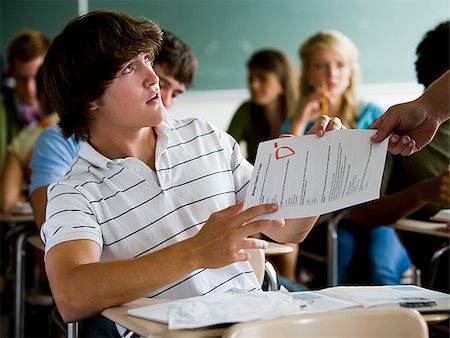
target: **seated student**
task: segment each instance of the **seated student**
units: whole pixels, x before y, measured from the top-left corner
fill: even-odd
[[[228,133],[236,139],[240,144],[245,143],[247,154],[246,158],[254,164],[258,144],[263,141],[276,138],[280,135],[282,122],[293,113],[297,98],[297,73],[293,64],[287,55],[281,51],[273,49],[264,49],[256,52],[252,55],[247,63],[248,73],[248,82],[251,98],[240,106],[235,113],[228,128]],[[295,267],[297,263],[298,245],[291,242],[292,253],[284,255],[271,257],[270,259],[277,269],[278,274],[292,281],[296,281]],[[291,291],[298,291],[302,288],[283,280],[282,284]]]
[[[41,229],[41,237],[45,244],[45,264],[53,296],[64,321],[78,321],[95,315],[104,309],[141,297],[182,298],[237,288],[254,292],[259,288],[244,249],[267,247],[265,242],[248,236],[262,232],[278,242],[298,242],[304,239],[318,217],[287,220],[269,220],[251,221],[256,217],[278,210],[274,204],[261,205],[242,211],[242,201],[253,167],[242,157],[235,141],[227,134],[201,119],[166,120],[166,111],[161,100],[157,76],[152,67],[154,57],[162,43],[161,30],[151,20],[133,18],[115,11],[95,11],[72,20],[55,39],[43,63],[44,84],[60,117],[60,126],[65,136],[75,135],[85,141],[69,173],[50,187],[45,222]],[[104,67],[98,69],[99,59]],[[68,66],[77,63],[77,68]]]
[[[316,222],[317,217],[287,220],[266,220],[252,221],[255,217],[276,211],[278,206],[271,204],[261,205],[242,211],[242,202],[253,167],[241,156],[239,148],[230,136],[202,119],[166,120],[166,110],[162,104],[157,76],[152,67],[154,57],[162,43],[161,30],[151,20],[133,18],[115,11],[94,11],[71,21],[53,42],[43,64],[44,83],[60,117],[60,126],[65,136],[73,135],[85,141],[69,173],[61,180],[49,187],[46,220],[41,229],[41,237],[45,244],[45,264],[52,292],[59,311],[66,322],[78,321],[95,315],[106,308],[124,303],[140,297],[181,298],[228,290],[233,287],[253,291],[259,288],[245,249],[266,247],[266,242],[248,237],[260,232],[279,242],[301,242]],[[78,68],[68,66],[76,63]]]
[[[9,74],[14,81],[14,88],[3,93],[0,98],[0,172],[4,164],[6,153],[6,147],[12,140],[22,129],[32,127],[42,118],[36,93],[36,89],[35,78],[51,41],[47,36],[42,33],[37,31],[23,30],[16,35],[8,47],[8,52]]]
[[[317,32],[303,42],[298,50],[302,69],[300,73],[300,93],[296,113],[293,118],[287,119],[283,125],[283,132],[289,132],[295,135],[301,135],[306,133],[318,117],[324,114],[333,117],[337,115],[345,126],[350,128],[365,129],[383,113],[383,109],[374,103],[364,100],[359,96],[360,74],[358,56],[359,52],[355,44],[343,33],[333,30]]]
[[[31,172],[30,197],[32,204],[35,222],[39,229],[44,222],[47,199],[47,189],[50,184],[62,179],[71,166],[79,151],[84,141],[76,141],[73,135],[66,139],[57,125],[53,125],[41,134],[34,148],[32,159],[30,166]],[[197,68],[197,61],[190,47],[179,38],[170,32],[164,30],[162,47],[155,59],[154,67],[157,71],[161,86],[160,93],[164,106],[168,109],[175,103],[177,97],[193,85],[194,76]],[[90,330],[91,325],[115,330],[115,326],[100,316],[80,322],[79,328],[79,337],[97,335],[95,331]],[[98,335],[103,335],[102,331]]]
[[[450,159],[449,149],[450,139],[450,124],[448,120],[439,127],[431,143],[418,152],[408,157],[389,155],[386,164],[382,187],[383,196],[378,200],[349,209],[350,223],[348,228],[341,227],[343,232],[350,229],[359,228],[361,236],[368,236],[378,229],[377,225],[393,223],[398,219],[404,217],[428,221],[431,216],[441,209],[449,208],[450,200],[449,191]],[[443,74],[449,70],[449,52],[450,48],[449,21],[445,21],[426,33],[416,50],[417,59],[415,64],[418,82],[423,84],[426,88]],[[411,234],[404,232],[401,237],[408,248],[414,263],[422,270],[423,276],[427,276],[428,268],[432,254],[442,241],[430,236]],[[403,269],[396,265],[392,255],[396,253],[386,249],[385,244],[381,243],[364,249],[368,254],[369,265],[374,266],[374,270],[381,270],[380,275],[392,283],[399,283],[401,273]],[[448,265],[443,264],[444,268],[435,287],[448,292]]]
[[[227,131],[233,137],[240,143],[245,141],[247,149],[247,159],[253,164],[256,156],[256,151],[259,143],[279,136],[281,131],[281,126],[284,120],[293,114],[298,95],[297,84],[298,79],[296,70],[292,62],[286,54],[281,51],[273,49],[264,49],[256,52],[251,56],[247,63],[248,75],[248,84],[251,96],[249,100],[243,103],[234,114]]]
[[[39,71],[36,79],[37,95],[39,102],[40,110],[44,117],[36,126],[21,131],[7,147],[6,157],[4,167],[0,177],[0,209],[5,212],[10,212],[15,205],[19,202],[23,202],[28,201],[27,191],[30,178],[29,175],[28,165],[30,161],[33,147],[38,137],[43,130],[58,121],[58,117],[45,94],[43,90],[42,77]]]
[[[355,44],[346,35],[334,30],[317,32],[303,42],[299,49],[302,68],[300,80],[300,96],[296,114],[292,119],[288,119],[283,126],[283,132],[289,132],[293,134],[303,134],[308,131],[314,121],[323,114],[339,117],[344,125],[351,128],[366,129],[383,113],[383,109],[374,103],[364,100],[358,95],[360,84],[360,74],[358,56],[359,52]],[[326,249],[324,238],[325,227],[317,227],[310,236],[301,246],[308,251],[323,253]],[[375,237],[386,241],[391,244],[390,250],[404,250],[398,240],[395,232],[390,227],[379,231]],[[338,282],[341,284],[349,282],[346,271],[340,269]],[[346,253],[351,257],[353,252],[344,250],[341,254],[342,243],[348,237],[340,237],[339,255]],[[321,274],[314,265],[309,268],[317,274]],[[328,215],[324,215],[318,222],[326,222]],[[406,266],[405,270],[411,265],[405,256]]]
[[[189,88],[193,86],[194,76],[198,67],[198,63],[192,49],[182,40],[174,34],[164,29],[163,30],[163,43],[161,48],[155,57],[154,65],[154,69],[159,78],[159,82],[162,101],[166,109],[170,109],[175,102],[177,97],[185,92]]]
[[[68,138],[64,138],[59,127],[55,124],[43,132],[40,136],[33,151],[32,159],[30,164],[31,180],[29,191],[36,225],[40,228],[45,219],[45,209],[47,201],[47,187],[63,177],[69,169],[81,146],[84,141],[76,141],[73,135]],[[194,77],[197,67],[197,61],[191,48],[177,36],[167,30],[163,30],[163,43],[161,49],[155,57],[154,68],[159,78],[161,98],[166,109],[170,109],[175,102],[177,97],[193,85]]]

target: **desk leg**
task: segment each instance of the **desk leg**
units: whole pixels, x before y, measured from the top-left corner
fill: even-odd
[[[15,333],[16,337],[24,337],[24,291],[25,287],[24,274],[25,269],[24,262],[25,251],[24,248],[27,236],[29,231],[25,230],[18,235],[16,242],[16,265],[15,288]]]
[[[434,282],[436,275],[438,266],[442,255],[446,252],[450,250],[450,245],[448,244],[443,244],[442,246],[435,251],[433,255],[431,260],[430,267],[427,279],[427,286],[431,288],[433,287]]]
[[[26,224],[11,224],[11,228],[6,232],[5,239],[5,243],[7,243],[8,251],[8,262],[6,268],[6,276],[9,281],[15,282],[15,266],[16,256],[17,240],[14,236],[19,236],[21,232],[25,231],[29,226]]]
[[[67,338],[77,338],[78,336],[78,322],[73,322],[75,323],[68,323],[67,326]]]
[[[334,219],[328,222],[327,227],[328,227],[327,232],[327,244],[328,250],[327,254],[328,284],[330,286],[337,286],[338,264],[338,258],[337,227],[338,221]]]

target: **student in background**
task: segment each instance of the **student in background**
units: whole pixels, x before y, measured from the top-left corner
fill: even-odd
[[[295,67],[287,55],[281,51],[273,49],[266,49],[255,52],[247,62],[248,78],[248,83],[251,99],[243,103],[234,114],[227,132],[241,144],[245,143],[247,154],[246,158],[254,164],[258,144],[263,141],[279,137],[281,133],[281,126],[284,120],[293,114],[298,93],[297,84],[298,79]],[[289,244],[293,249],[292,253],[276,257],[276,256],[270,258],[275,265],[279,274],[292,281],[296,281],[295,267],[297,263],[298,249],[298,244]],[[287,281],[281,281],[289,289]]]
[[[299,135],[307,133],[314,121],[322,115],[327,115],[340,118],[345,126],[351,128],[366,129],[383,113],[384,109],[374,103],[363,100],[359,95],[360,75],[357,47],[350,38],[338,31],[332,30],[328,31],[320,31],[309,38],[299,47],[299,53],[301,64],[300,89],[299,101],[296,114],[292,119],[288,119],[283,126],[283,132],[288,132]],[[301,244],[306,251],[324,254],[326,248],[324,240],[325,225],[321,227],[315,227],[309,237]],[[379,231],[376,235],[392,244],[391,250],[405,250],[399,242],[395,232],[390,227]],[[347,251],[343,249],[347,237],[339,235],[339,253],[342,257],[346,252],[349,258],[353,257],[351,250]],[[349,283],[347,269],[339,269],[339,283]],[[317,275],[319,274],[315,266],[308,267],[305,263],[305,270],[310,269]],[[323,215],[317,223],[326,222],[330,215]]]
[[[250,100],[243,103],[235,113],[228,128],[228,133],[234,137],[239,143],[245,142],[247,150],[247,159],[252,163],[254,163],[257,147],[260,142],[279,137],[281,130],[281,125],[285,119],[293,114],[297,98],[297,73],[292,62],[286,54],[281,51],[272,49],[266,49],[255,52],[247,62],[248,78],[248,84],[250,92]]]
[[[346,35],[334,30],[316,32],[299,47],[299,55],[301,63],[300,82],[300,93],[295,116],[287,120],[283,126],[283,132],[299,135],[306,134],[316,119],[323,114],[333,117],[337,116],[347,128],[367,129],[382,113],[383,109],[374,103],[362,100],[359,95],[360,78],[359,63],[359,52],[356,46]]]
[[[6,147],[20,131],[20,130],[34,125],[41,119],[42,115],[39,109],[39,105],[36,90],[35,78],[46,52],[50,45],[51,41],[47,36],[37,31],[24,30],[15,37],[10,44],[8,50],[9,75],[13,79],[15,84],[13,90],[5,92],[0,99],[0,171],[3,167],[6,153]]]
[[[406,158],[400,155],[388,155],[383,179],[382,190],[383,196],[378,200],[350,209],[349,213],[352,229],[359,229],[362,234],[366,236],[381,227],[374,227],[380,224],[387,224],[395,222],[399,218],[406,217],[426,221],[439,210],[450,207],[449,183],[450,167],[450,156],[449,152],[450,138],[450,123],[448,120],[440,125],[432,141],[420,151]],[[445,21],[426,33],[416,49],[417,60],[415,64],[418,82],[424,85],[426,89],[437,79],[449,71],[449,58],[450,44],[449,21]],[[434,237],[402,232],[402,238],[415,265],[421,269],[424,277],[428,275],[428,269],[432,254],[443,241]],[[388,281],[394,284],[399,282],[402,271],[406,266],[396,266],[395,253],[381,243],[377,248],[376,244],[362,250],[369,253],[369,264],[374,265],[373,271],[381,270]],[[445,292],[449,291],[449,274],[447,257],[447,264],[443,263],[440,267],[440,272],[435,287]]]
[[[58,121],[58,117],[43,89],[42,75],[39,71],[36,77],[36,85],[40,111],[43,117],[35,126],[21,131],[12,141],[7,147],[5,163],[0,176],[0,209],[5,212],[10,212],[17,203],[28,201],[28,187],[30,179],[30,174],[28,166],[31,158],[32,151],[34,144],[42,131],[46,128]]]
[[[166,109],[170,109],[175,102],[177,97],[183,93],[193,85],[194,77],[196,71],[198,67],[198,63],[192,50],[187,44],[174,34],[168,31],[163,29],[163,44],[162,48],[155,58],[154,69],[158,76],[161,92],[163,102]]]
[[[249,256],[242,249],[267,247],[266,243],[248,236],[261,232],[280,242],[301,241],[313,226],[318,217],[289,220],[250,221],[256,217],[277,210],[277,205],[261,205],[243,211],[241,203],[253,168],[242,156],[232,137],[201,119],[166,120],[166,110],[162,104],[157,76],[152,68],[153,60],[162,42],[160,28],[149,20],[135,18],[113,11],[95,11],[75,19],[55,38],[43,64],[44,84],[54,101],[64,135],[80,137],[86,140],[70,172],[63,179],[50,187],[46,221],[41,229],[41,237],[46,245],[46,268],[55,302],[65,321],[76,321],[96,315],[104,309],[145,296],[160,298],[182,298],[227,290],[233,287],[250,291],[258,289],[258,283],[247,260]],[[97,63],[106,59],[105,72],[97,72]],[[82,73],[68,66],[75,62],[81,63]],[[87,28],[92,34],[85,34]]]
[[[31,173],[31,181],[29,191],[36,225],[40,228],[45,219],[45,209],[47,201],[47,190],[48,186],[62,178],[69,169],[81,146],[84,141],[77,142],[74,137],[64,138],[59,127],[55,125],[44,131],[38,140],[34,149],[30,165]],[[174,34],[163,29],[163,43],[161,49],[155,58],[154,68],[159,78],[160,86],[160,93],[164,106],[169,110],[176,101],[176,98],[193,85],[194,78],[198,63],[192,49],[182,40]]]

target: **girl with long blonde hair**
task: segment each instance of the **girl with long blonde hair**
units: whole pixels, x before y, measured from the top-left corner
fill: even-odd
[[[322,115],[328,115],[332,117],[339,117],[343,124],[349,128],[365,129],[385,111],[374,103],[363,101],[358,94],[360,83],[359,52],[352,40],[342,33],[334,30],[318,32],[306,40],[299,48],[299,55],[302,65],[300,80],[299,100],[295,117],[287,120],[283,127],[283,131],[298,135],[306,133],[316,119]]]

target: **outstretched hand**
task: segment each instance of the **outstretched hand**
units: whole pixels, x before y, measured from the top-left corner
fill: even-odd
[[[441,123],[442,123],[450,118],[450,114],[448,102],[449,98],[450,72],[446,71],[443,75],[431,84],[420,97],[415,100],[405,103],[392,106],[377,120],[373,123],[370,129],[378,129],[376,133],[371,140],[376,143],[380,142],[390,134],[394,133],[389,140],[388,150],[394,155],[399,154],[406,156],[410,155],[426,146],[433,138]]]
[[[376,134],[370,139],[376,143],[380,142],[393,132],[389,140],[388,151],[395,155],[400,154],[404,156],[410,155],[426,146],[433,138],[439,126],[439,122],[434,116],[427,112],[425,108],[417,100],[409,102],[395,105],[391,107],[378,119],[370,126],[370,129],[377,129]]]

